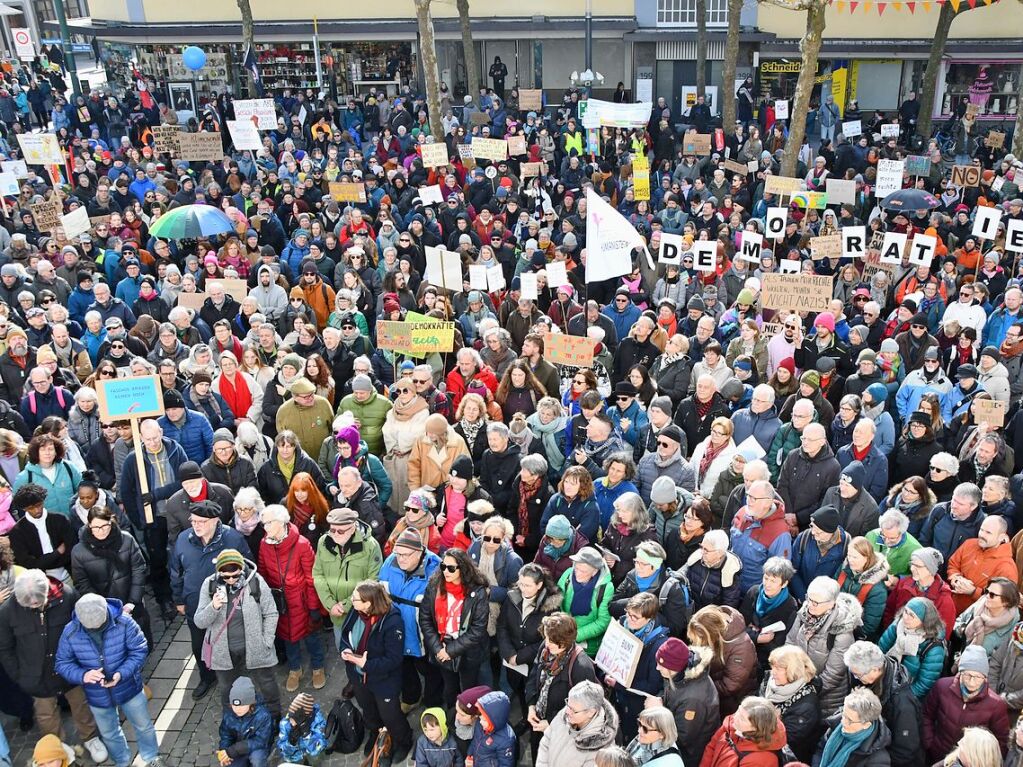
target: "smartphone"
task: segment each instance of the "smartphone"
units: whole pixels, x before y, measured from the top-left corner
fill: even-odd
[[[217,592],[223,601],[226,601],[228,597],[227,587],[224,585],[218,586]]]
[[[104,671],[104,683],[109,685],[113,684],[115,680],[114,680],[113,676],[109,675],[107,675]]]

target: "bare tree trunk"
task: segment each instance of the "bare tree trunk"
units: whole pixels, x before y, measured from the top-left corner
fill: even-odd
[[[457,0],[457,6],[459,17],[466,74],[466,83],[467,93],[475,100],[478,95],[480,85],[479,78],[479,72],[471,30],[469,7],[469,0]],[[453,89],[453,83],[448,86]]]
[[[250,0],[237,0],[237,4],[241,14],[242,24],[242,55],[244,56],[246,51],[251,48],[255,56],[254,37],[254,23]],[[255,81],[252,72],[244,68],[246,75],[248,85],[248,89],[250,98],[254,98],[258,95],[255,89]]]
[[[818,61],[826,20],[826,13],[827,0],[811,0],[806,10],[807,16],[805,33],[800,42],[801,57],[801,67],[796,87],[790,123],[790,131],[782,160],[781,175],[791,177],[795,175],[800,150],[805,138],[807,114],[816,76]]]
[[[706,54],[707,44],[707,0],[696,0],[697,47],[696,71],[696,88],[697,96],[705,96],[706,88],[706,68],[707,58]]]
[[[420,42],[420,48],[419,53],[426,86],[428,114],[431,132],[436,141],[440,142],[444,140],[440,103],[439,78],[435,42],[434,26],[430,9],[430,0],[414,0],[415,4]]]
[[[1017,117],[1015,122],[1012,152],[1018,159],[1023,155],[1023,108],[1018,107],[1023,104],[1023,78],[1020,78],[1018,101]]]
[[[930,136],[932,128],[932,117],[938,77],[945,49],[951,26],[957,13],[951,1],[941,4],[937,25],[934,32],[928,61],[924,76],[923,84],[920,95],[920,111],[917,129],[917,133],[926,141]]]
[[[722,77],[722,126],[727,134],[736,121],[736,90],[734,84],[736,77],[737,61],[739,53],[740,19],[743,0],[729,0],[728,7],[728,28],[724,54]]]

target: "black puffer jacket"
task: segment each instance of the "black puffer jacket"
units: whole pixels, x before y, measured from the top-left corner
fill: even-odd
[[[172,551],[178,535],[191,529],[189,520],[190,516],[190,508],[193,502],[183,488],[177,491],[167,500],[164,514],[167,520],[167,524],[169,545]],[[232,522],[234,514],[234,501],[232,492],[227,486],[207,481],[206,499],[216,504],[220,509],[220,521],[228,525]],[[268,501],[275,504],[279,501]]]
[[[252,487],[256,485],[256,471],[253,462],[245,456],[239,456],[236,451],[234,458],[230,464],[226,465],[217,460],[215,454],[205,461],[202,465],[201,470],[205,478],[211,483],[216,483],[227,487],[234,495],[243,487]]]
[[[714,652],[709,648],[692,645],[689,649],[691,653],[690,667],[670,680],[665,680],[661,697],[664,705],[673,715],[679,734],[676,743],[682,752],[684,762],[688,765],[697,765],[721,721],[718,692],[708,672]]]
[[[819,679],[815,678],[802,687],[789,699],[776,705],[785,728],[788,745],[799,761],[809,764],[820,738],[822,713],[820,709],[819,695],[821,684]],[[760,694],[765,696],[767,680]]]
[[[143,590],[146,578],[146,565],[140,546],[130,534],[115,526],[104,541],[97,541],[89,528],[83,528],[80,541],[71,551],[71,572],[76,591],[81,595],[92,593],[137,605],[143,604]]]
[[[54,697],[70,689],[71,685],[56,673],[54,666],[55,655],[63,629],[71,621],[73,606],[77,599],[75,590],[50,577],[50,591],[44,612],[22,607],[13,596],[6,600],[0,608],[0,660],[7,674],[23,692],[33,697],[43,698]]]
[[[289,483],[285,478],[278,465],[276,445],[272,450],[269,458],[259,469],[257,473],[257,486],[264,501],[269,504],[284,504],[289,488]],[[292,476],[301,472],[306,472],[311,475],[319,490],[326,497],[330,497],[321,471],[317,463],[302,449],[298,448],[296,452],[294,468]]]
[[[466,592],[459,619],[459,633],[456,638],[444,637],[439,631],[436,616],[436,600],[442,575],[439,568],[431,578],[427,586],[420,608],[419,623],[424,647],[431,662],[457,672],[464,664],[478,664],[482,662],[485,654],[489,608],[488,590],[486,586],[477,586]],[[443,647],[452,659],[444,664],[436,659],[436,655]]]
[[[672,637],[682,638],[686,637],[686,628],[693,611],[688,596],[688,583],[681,573],[671,571],[662,566],[657,579],[646,591],[658,597],[660,601],[658,613],[658,621],[667,627]],[[638,586],[636,573],[633,568],[622,580],[615,589],[608,611],[613,619],[624,617],[628,600],[642,591]]]
[[[556,587],[552,593],[544,592],[538,596],[538,606],[524,620],[522,616],[523,596],[518,586],[508,590],[506,598],[502,604],[497,626],[497,642],[501,658],[508,661],[514,655],[516,664],[527,664],[531,669],[544,642],[544,637],[541,631],[541,622],[547,616],[562,609],[563,593]]]

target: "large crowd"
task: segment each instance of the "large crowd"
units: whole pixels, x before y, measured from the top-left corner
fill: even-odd
[[[5,159],[19,158],[17,135],[37,126],[58,136],[66,167],[28,166],[18,195],[5,198],[0,264],[0,708],[37,733],[36,766],[63,767],[85,748],[93,762],[132,763],[121,713],[147,766],[163,765],[141,669],[153,645],[152,618],[187,622],[198,671],[192,699],[218,691],[223,708],[216,759],[220,765],[313,764],[350,751],[417,767],[590,767],[779,767],[792,761],[822,767],[1016,767],[1023,745],[1023,619],[1023,295],[1019,253],[1005,248],[1008,223],[1022,220],[1021,163],[964,116],[955,156],[916,135],[912,96],[896,115],[864,117],[861,137],[835,136],[834,103],[822,105],[796,173],[812,192],[833,178],[856,182],[854,203],[788,206],[785,231],[752,264],[736,255],[742,231],[763,231],[789,128],[766,103],[755,113],[749,82],[739,89],[739,120],[716,135],[710,155],[687,155],[680,125],[708,126],[703,99],[679,116],[660,98],[646,125],[585,132],[576,90],[542,113],[519,110],[516,89],[442,103],[448,164],[424,168],[421,145],[434,142],[421,97],[375,93],[339,104],[310,93],[277,97],[278,129],[263,133],[263,151],[235,151],[226,128],[234,102],[221,95],[182,129],[221,131],[223,160],[191,163],[155,150],[153,127],[178,122],[155,88],[66,99],[42,73],[6,67],[0,101]],[[593,190],[645,239],[628,274],[587,282],[587,194]],[[938,238],[931,264],[882,264],[874,238],[864,258],[812,258],[810,241],[850,226]],[[106,380],[157,374],[166,414],[133,424],[101,419],[97,391]],[[761,308],[763,278],[784,266],[833,278],[833,300],[820,313]],[[879,160],[928,156],[930,172],[902,182],[937,196],[927,210],[885,211],[874,193]],[[149,232],[162,215],[191,203],[219,207],[237,231],[199,239],[160,239]],[[454,331],[450,349],[396,345],[377,330],[409,315]],[[593,662],[612,623],[642,646],[630,675],[615,675]],[[90,230],[69,240],[60,226],[39,229],[36,206],[50,200],[89,212]],[[475,137],[524,137],[527,153],[498,161],[467,159],[458,148]],[[559,333],[590,340],[591,366],[552,365],[544,351]],[[426,278],[428,248],[457,253],[462,289]],[[342,697],[324,701],[328,652],[344,663]],[[363,183],[365,202],[338,204],[329,182]],[[973,235],[982,207],[1002,212],[996,237]],[[955,161],[979,165],[979,187],[952,184]],[[694,269],[694,242],[716,243],[714,270]],[[662,235],[682,235],[681,259],[662,264]],[[470,266],[500,267],[483,290],[470,278]],[[649,184],[635,184],[636,157],[649,158]],[[443,202],[424,204],[420,190],[436,184]]]

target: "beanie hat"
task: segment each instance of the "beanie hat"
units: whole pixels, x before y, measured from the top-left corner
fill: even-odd
[[[799,380],[801,384],[807,384],[816,390],[820,387],[821,376],[819,372],[815,370],[805,371],[801,376]]]
[[[924,547],[914,551],[911,555],[911,559],[917,562],[928,570],[931,575],[937,574],[944,559],[943,555],[936,549],[928,547]]]
[[[908,424],[920,424],[926,426],[931,426],[931,416],[921,411],[915,411],[909,415]]]
[[[824,327],[833,333],[835,329],[835,317],[829,312],[824,312],[816,316],[814,323],[814,327]]]
[[[739,304],[749,306],[755,302],[755,297],[753,291],[747,288],[743,288],[738,294],[736,300],[736,304]]]
[[[291,352],[284,357],[281,363],[281,367],[286,366],[291,366],[297,371],[302,371],[304,368],[304,362],[301,356]]]
[[[229,548],[221,551],[217,556],[215,560],[215,568],[218,572],[227,569],[244,569],[244,559],[241,553],[237,549]]]
[[[191,382],[193,386],[194,386],[200,383],[212,384],[212,377],[206,370],[199,370],[192,375]]]
[[[673,478],[666,476],[660,476],[653,482],[650,493],[650,499],[652,503],[661,504],[668,504],[677,501],[677,488]]]
[[[838,529],[840,522],[840,516],[838,511],[834,506],[828,505],[820,508],[812,514],[810,518],[813,523],[824,532],[833,533]]]
[[[744,394],[744,386],[737,378],[731,377],[723,383],[720,391],[721,395],[726,402],[739,399]]]
[[[880,348],[880,352],[897,353],[899,350],[897,342],[891,338],[882,340]]]
[[[927,328],[928,326],[928,319],[926,314],[922,313],[917,313],[911,318],[910,323],[912,325],[921,325]]]
[[[867,387],[865,393],[869,394],[873,403],[875,404],[885,403],[887,396],[887,389],[885,385],[880,383],[874,383]]]
[[[294,299],[304,299],[305,293],[301,286],[295,285],[297,286],[292,287],[289,293],[289,298]]]
[[[703,299],[698,295],[693,295],[687,303],[687,310],[691,310],[695,309],[702,312],[706,311],[706,305]]]
[[[998,348],[992,345],[990,345],[983,348],[980,354],[981,357],[988,356],[995,360],[995,362],[999,362],[1001,358]]]
[[[289,707],[288,712],[289,716],[296,718],[305,719],[311,714],[316,701],[310,693],[299,693],[292,702]]]
[[[453,461],[450,472],[450,476],[454,478],[460,478],[471,479],[474,472],[474,467],[471,457],[466,455],[460,455]]]
[[[230,689],[229,698],[231,705],[239,706],[254,705],[256,702],[256,693],[254,685],[251,679],[245,676],[237,677]]]
[[[410,528],[405,530],[399,535],[394,544],[394,548],[401,547],[422,552],[425,548],[421,535],[415,530]]]
[[[562,540],[570,540],[573,536],[573,529],[571,523],[568,518],[563,515],[558,514],[550,518],[547,524],[545,531],[546,537]]]
[[[790,374],[794,376],[796,367],[795,368],[794,358],[788,357],[778,363],[778,368],[783,368],[787,370]]]
[[[928,600],[920,597],[915,597],[906,602],[906,608],[912,612],[921,622],[925,617],[927,604]]]
[[[855,460],[849,463],[842,471],[841,476],[841,480],[847,482],[851,485],[858,491],[863,489],[865,478],[865,468],[861,461]]]
[[[224,427],[214,432],[213,443],[215,445],[220,442],[227,442],[234,443],[234,438],[230,431]]]
[[[358,374],[352,380],[352,388],[353,392],[358,391],[372,391],[373,389],[372,381],[368,375],[362,374]]]
[[[66,767],[69,763],[69,758],[60,739],[56,735],[48,734],[38,740],[33,750],[32,760],[34,764],[40,764],[60,760],[61,762],[61,767]]]
[[[905,298],[902,302],[900,306],[908,309],[911,313],[916,314],[918,307],[917,302],[910,298]]]
[[[979,673],[987,677],[989,674],[989,663],[987,653],[983,647],[979,645],[968,645],[963,651],[959,659],[958,665],[959,673],[968,672],[974,672]]]
[[[857,358],[857,364],[862,364],[865,360],[876,364],[877,354],[871,349],[862,349]]]
[[[456,699],[457,707],[467,714],[474,716],[479,715],[480,712],[477,705],[480,699],[492,690],[489,686],[481,685],[466,690],[459,694]]]
[[[395,293],[388,293],[384,295],[383,302],[383,307],[385,314],[389,315],[394,312],[400,311],[401,307],[400,302]]]
[[[193,461],[186,461],[181,464],[179,468],[179,481],[184,481],[204,478],[198,463]]]
[[[682,434],[680,427],[673,423],[671,423],[658,433],[658,436],[662,436],[681,445],[685,439]]]
[[[75,603],[75,614],[82,626],[89,630],[94,630],[103,626],[107,619],[108,611],[108,604],[105,598],[97,594],[85,594]]]
[[[429,512],[436,505],[432,494],[428,490],[420,489],[410,493],[404,503],[405,509],[416,509],[425,512]]]
[[[653,398],[647,410],[656,408],[665,414],[670,417],[673,413],[671,398],[665,395],[661,395]]]
[[[681,672],[687,668],[690,656],[690,651],[688,646],[682,640],[675,637],[669,637],[660,647],[657,651],[656,656],[657,663],[670,671],[677,673]]]
[[[855,333],[860,337],[862,343],[868,342],[869,330],[866,325],[860,325],[855,325],[850,328],[850,334]]]
[[[170,389],[163,394],[163,401],[165,409],[178,408],[184,408],[185,406],[184,400],[180,392],[175,389]],[[9,338],[10,333],[8,335]]]

